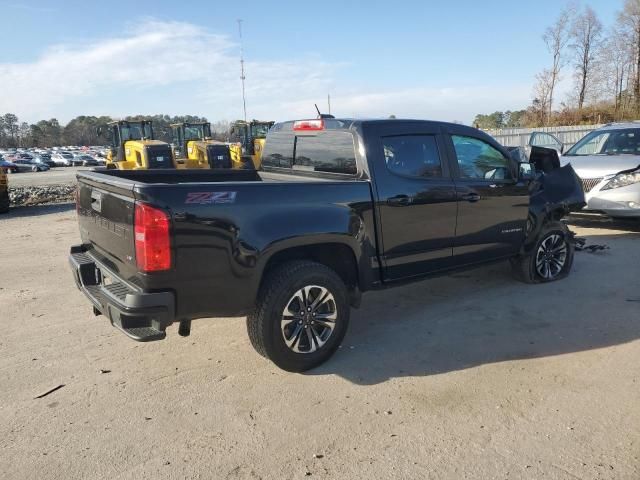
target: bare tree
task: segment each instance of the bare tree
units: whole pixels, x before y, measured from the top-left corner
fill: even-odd
[[[553,98],[555,89],[560,79],[560,72],[566,62],[564,55],[565,48],[569,40],[569,29],[571,21],[571,9],[562,10],[554,24],[546,29],[543,38],[548,50],[552,55],[553,60],[551,69],[546,70],[546,75],[543,71],[544,76],[548,76],[547,82],[548,94],[548,117],[550,120],[553,106]]]
[[[550,104],[552,93],[552,83],[558,80],[556,76],[554,80],[554,75],[551,69],[544,69],[543,71],[536,75],[536,82],[533,93],[534,98],[531,112],[535,118],[535,122],[540,126],[548,124],[551,119],[551,110],[549,106]]]
[[[623,93],[625,89],[625,82],[628,81],[627,74],[632,62],[632,58],[630,44],[628,36],[618,28],[613,27],[609,32],[599,52],[595,72],[602,91],[606,93],[606,97],[613,96],[614,110],[617,116],[621,111],[623,106]]]
[[[603,27],[596,14],[591,7],[586,6],[583,11],[574,16],[569,34],[570,42],[570,47],[573,52],[574,63],[576,70],[576,75],[578,95],[578,109],[582,109],[584,105],[588,87],[593,75],[594,65],[596,61],[598,50],[601,46]]]
[[[618,23],[628,37],[631,48],[632,62],[633,80],[632,84],[636,113],[640,113],[640,0],[626,0],[623,9],[618,16]]]

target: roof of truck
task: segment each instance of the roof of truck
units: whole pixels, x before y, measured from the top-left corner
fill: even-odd
[[[364,118],[360,119],[350,118],[324,118],[322,119],[314,118],[312,119],[300,119],[277,122],[274,126],[278,130],[289,130],[289,128],[281,128],[292,126],[297,122],[316,122],[323,119],[324,125],[324,129],[348,129],[356,125],[372,124],[397,123],[407,122],[422,123],[434,125],[447,125],[461,127],[465,127],[465,125],[449,122],[431,120],[404,118]]]

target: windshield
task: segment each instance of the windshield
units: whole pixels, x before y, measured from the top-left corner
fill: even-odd
[[[121,125],[121,132],[122,138],[120,139],[124,142],[128,140],[139,140],[143,138],[149,139],[152,137],[150,124],[132,123],[130,124],[125,124]]]
[[[251,127],[251,134],[252,138],[265,138],[269,130],[270,126],[269,124],[252,124]]]
[[[640,128],[634,129],[600,130],[589,133],[573,146],[565,155],[570,156],[595,155],[621,155],[625,154],[636,155],[640,155]]]
[[[208,125],[187,125],[184,130],[185,131],[184,136],[185,140],[203,139],[207,137],[211,137],[210,126]]]

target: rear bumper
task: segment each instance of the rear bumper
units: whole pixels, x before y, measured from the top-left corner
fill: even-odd
[[[112,325],[134,340],[139,341],[152,341],[164,339],[166,335],[165,329],[175,320],[175,298],[173,292],[142,293],[114,275],[103,266],[97,263],[87,252],[83,245],[71,246],[69,257],[69,261],[76,286],[84,293],[93,305],[95,314],[99,313],[107,317]],[[106,285],[105,278],[111,279]]]

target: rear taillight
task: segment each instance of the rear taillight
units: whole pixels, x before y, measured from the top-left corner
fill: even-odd
[[[139,269],[144,272],[153,272],[167,270],[171,268],[171,254],[170,245],[169,218],[167,214],[161,210],[142,203],[135,203],[134,227],[136,258],[136,262]]]

